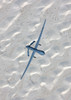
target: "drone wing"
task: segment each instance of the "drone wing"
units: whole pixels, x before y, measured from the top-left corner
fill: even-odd
[[[27,65],[21,77],[21,79],[22,79],[26,72],[34,56],[35,52],[34,50],[31,56]],[[43,30],[46,22],[46,19],[45,19],[42,29],[40,33],[39,37],[35,46],[35,48],[37,48],[41,37],[42,35]],[[34,43],[34,42],[33,41],[33,43]]]
[[[39,37],[35,46],[36,50],[39,44],[39,42],[41,38],[44,28],[46,22],[46,18],[45,20],[42,27]]]

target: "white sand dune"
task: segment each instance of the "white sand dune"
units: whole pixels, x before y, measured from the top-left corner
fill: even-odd
[[[0,100],[71,100],[71,0],[0,0]],[[41,46],[37,48],[45,51],[45,55],[43,56],[38,55],[40,54],[35,53],[36,58],[33,58],[33,59],[25,75],[21,81],[20,78],[30,58],[30,57],[27,57],[27,52],[26,45],[30,43],[34,40],[38,41],[37,40],[41,30],[43,23],[46,18],[46,23],[45,28],[40,41]],[[31,56],[32,51],[30,51],[30,56]]]

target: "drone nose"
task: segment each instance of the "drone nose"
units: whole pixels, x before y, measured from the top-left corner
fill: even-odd
[[[41,51],[40,54],[43,55],[46,53],[43,51]]]
[[[43,55],[46,53],[43,51],[42,54]]]

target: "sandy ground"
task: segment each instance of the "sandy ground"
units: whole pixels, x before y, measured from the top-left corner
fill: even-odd
[[[0,100],[71,100],[71,0],[0,0]],[[40,54],[35,53],[36,58],[33,58],[33,59],[23,79],[21,81],[20,78],[21,76],[30,58],[30,57],[27,57],[27,50],[25,46],[30,43],[34,40],[38,40],[37,39],[40,33],[43,23],[46,18],[46,23],[44,31],[41,39],[40,41],[41,45],[37,48],[45,51],[45,55],[44,56],[38,55]],[[30,56],[31,56],[32,51],[30,51]],[[35,43],[33,46],[34,47]]]

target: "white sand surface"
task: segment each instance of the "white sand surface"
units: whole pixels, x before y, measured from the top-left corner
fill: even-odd
[[[0,0],[0,100],[71,100],[71,0]],[[33,58],[33,59],[25,75],[21,81],[20,78],[25,69],[28,62],[30,58],[27,56],[27,52],[26,45],[31,43],[33,40],[37,40],[41,30],[43,23],[46,18],[46,23],[44,31],[40,41],[41,46],[37,48],[45,51],[45,55],[44,56],[38,55],[40,54],[35,53],[36,58]],[[30,51],[30,57],[31,55],[32,51]]]

